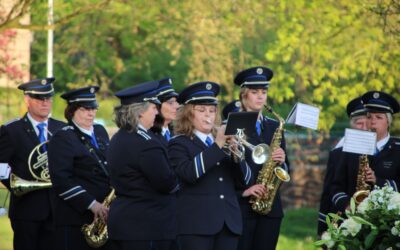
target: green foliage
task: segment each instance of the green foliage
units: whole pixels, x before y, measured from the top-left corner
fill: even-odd
[[[142,0],[131,1],[113,1],[103,8],[76,17],[55,30],[55,74],[60,89],[64,90],[72,87],[93,84],[100,85],[105,95],[131,85],[168,76],[173,77],[175,88],[179,90],[193,82],[207,80],[215,81],[223,85],[221,99],[226,102],[238,97],[238,89],[232,84],[235,73],[247,67],[258,65],[264,65],[272,68],[275,72],[269,92],[269,101],[284,117],[296,101],[316,105],[321,108],[320,130],[327,131],[335,126],[338,120],[347,120],[345,108],[349,100],[369,90],[380,90],[393,94],[400,100],[399,67],[400,59],[399,36],[385,32],[381,16],[377,14],[378,1],[371,0],[305,1],[274,0],[267,3],[260,1],[194,1],[174,1],[160,0],[156,3]],[[46,32],[35,32],[32,48],[32,73],[34,77],[45,75]],[[85,0],[55,2],[55,16],[60,18],[87,4]],[[45,1],[34,2],[32,20],[37,23],[45,22]],[[394,135],[400,131],[400,120],[394,123]],[[100,0],[91,0],[91,4],[101,2]]]

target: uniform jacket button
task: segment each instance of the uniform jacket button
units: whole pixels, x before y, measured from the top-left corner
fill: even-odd
[[[219,181],[222,182],[223,180],[223,178],[221,177],[219,177]]]
[[[224,199],[224,195],[220,195],[220,199]]]

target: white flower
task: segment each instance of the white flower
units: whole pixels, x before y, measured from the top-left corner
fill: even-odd
[[[344,228],[346,230],[343,230],[343,235],[347,236],[349,232],[353,237],[361,230],[361,224],[358,223],[351,217],[345,220],[344,220],[340,227],[340,228]]]
[[[331,236],[329,232],[326,231],[322,234],[321,239],[326,241],[326,243],[325,243],[328,248],[332,248],[334,246],[335,242],[333,241]]]
[[[358,205],[357,210],[359,213],[364,214],[365,214],[366,210],[367,212],[368,207],[368,203],[369,199],[367,198],[365,199]]]
[[[394,192],[396,193],[393,193],[390,199],[389,204],[391,205],[388,205],[394,208],[392,209],[399,209],[400,211],[400,193]]]
[[[396,227],[392,227],[391,229],[391,233],[395,236],[398,236],[399,235],[400,237],[399,232]]]

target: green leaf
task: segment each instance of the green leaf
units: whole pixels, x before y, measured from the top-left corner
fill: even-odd
[[[379,232],[376,230],[372,230],[367,236],[365,239],[364,243],[367,250],[368,249],[371,247],[375,240]]]
[[[351,209],[351,213],[354,214],[355,213],[356,205],[355,206],[355,201],[352,197],[351,199],[350,204]]]

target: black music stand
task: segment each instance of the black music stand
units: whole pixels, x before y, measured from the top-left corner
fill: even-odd
[[[225,133],[225,135],[236,135],[237,131],[237,129],[244,129],[244,133],[247,134],[251,134],[256,131],[255,130],[256,123],[258,118],[259,112],[230,112],[228,116],[226,128]]]

